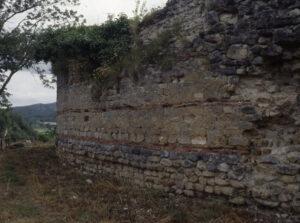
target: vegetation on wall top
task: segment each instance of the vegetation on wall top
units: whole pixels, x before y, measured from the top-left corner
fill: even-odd
[[[38,47],[36,54],[36,61],[49,61],[53,63],[63,60],[70,59],[86,58],[94,68],[107,64],[115,63],[118,59],[120,57],[129,51],[132,40],[129,19],[124,15],[122,15],[117,18],[110,19],[102,25],[98,26],[65,27],[57,30],[49,29],[39,35]]]
[[[69,27],[61,28],[56,30],[50,29],[40,34],[36,54],[36,60],[41,61],[52,62],[54,74],[68,74],[67,66],[70,60],[77,61],[87,75],[83,75],[82,81],[92,77],[94,81],[94,95],[98,99],[106,89],[114,87],[118,90],[118,86],[121,75],[125,75],[137,80],[139,74],[144,73],[144,68],[150,65],[158,66],[160,69],[165,70],[171,69],[176,59],[176,54],[170,47],[175,38],[181,39],[181,25],[178,20],[170,28],[158,33],[157,37],[145,43],[140,39],[139,30],[144,21],[151,20],[159,9],[153,10],[148,13],[145,9],[145,5],[138,1],[136,9],[132,18],[128,18],[125,14],[115,18],[110,17],[104,24],[97,26],[89,26]]]

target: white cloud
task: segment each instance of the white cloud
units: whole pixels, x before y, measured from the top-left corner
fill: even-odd
[[[21,106],[31,104],[56,102],[56,89],[45,88],[39,78],[39,75],[33,73],[29,71],[21,71],[16,73],[12,80],[8,86],[8,90],[12,95],[10,98],[11,103],[15,106]]]
[[[20,71],[15,75],[10,83],[9,82],[8,89],[12,95],[10,99],[14,106],[19,106],[32,104],[39,103],[50,103],[56,101],[56,90],[47,88],[44,87],[39,79],[38,75],[34,74],[29,71]],[[81,0],[81,5],[78,9],[79,13],[83,14],[87,20],[87,24],[100,24],[105,21],[108,15],[111,14],[117,15],[121,13],[125,13],[130,16],[135,8],[136,2],[135,0]],[[147,7],[148,9],[159,6],[163,6],[167,0],[147,0]]]
[[[81,6],[80,6],[78,11],[86,17],[88,24],[97,24],[101,23],[106,20],[107,16],[111,14],[117,15],[121,13],[125,13],[131,17],[132,13],[136,6],[136,0],[85,0],[81,0]],[[148,0],[147,3],[147,8],[150,9],[154,7],[161,6],[165,4],[166,0]]]

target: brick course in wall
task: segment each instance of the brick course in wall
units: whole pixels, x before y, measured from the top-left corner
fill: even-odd
[[[169,29],[176,22],[180,21],[184,40],[175,36],[170,48],[178,56],[172,69],[164,71],[157,66],[151,64],[140,74],[137,82],[126,76],[121,77],[119,87],[106,90],[98,99],[93,96],[93,84],[88,81],[79,81],[85,73],[77,61],[70,61],[68,75],[58,75],[58,152],[63,160],[86,172],[93,173],[104,173],[128,179],[142,186],[150,186],[172,192],[189,196],[210,194],[224,197],[234,204],[255,204],[298,215],[300,211],[300,40],[300,2],[291,0],[287,1],[181,0],[173,0],[149,21],[141,26],[141,37],[145,44],[158,36],[161,31]]]

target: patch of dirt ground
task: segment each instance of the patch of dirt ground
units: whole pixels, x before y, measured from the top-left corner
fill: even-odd
[[[216,202],[192,199],[179,196],[173,196],[156,190],[139,188],[119,180],[102,177],[96,178],[90,178],[86,176],[82,176],[71,169],[60,165],[58,158],[55,154],[55,149],[48,147],[40,147],[28,149],[6,151],[5,153],[0,153],[0,223],[118,223],[189,223],[249,223],[258,222],[258,216],[239,209]],[[270,222],[267,217],[260,216],[260,220],[265,223]]]

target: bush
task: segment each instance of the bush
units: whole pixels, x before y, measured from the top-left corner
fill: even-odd
[[[36,136],[36,134],[32,127],[22,119],[22,117],[17,114],[11,112],[11,110],[7,109],[0,109],[0,134],[4,134],[2,133],[7,130],[7,135],[6,137],[8,140],[13,142],[21,140],[34,139]]]
[[[37,61],[45,61],[54,63],[58,61],[64,61],[70,59],[79,59],[83,58],[87,59],[94,69],[103,65],[115,63],[118,59],[129,51],[132,41],[132,37],[129,20],[124,14],[115,19],[110,19],[102,25],[98,26],[67,27],[55,30],[49,29],[45,32],[39,34],[36,47],[37,49],[35,57]]]
[[[48,131],[41,133],[40,132],[37,136],[37,140],[44,143],[50,142],[55,140],[56,135],[55,130],[48,130]]]

